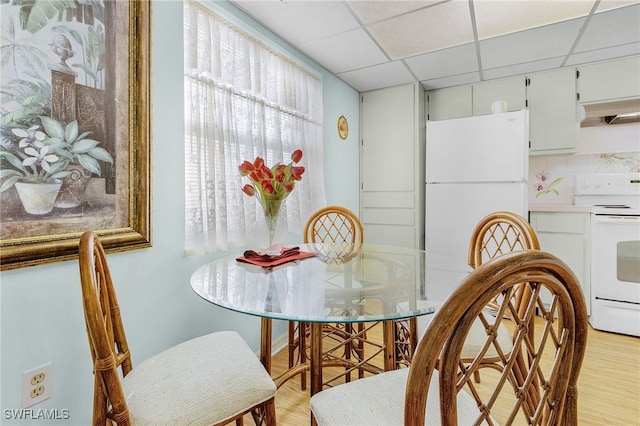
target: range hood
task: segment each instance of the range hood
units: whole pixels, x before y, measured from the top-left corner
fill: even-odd
[[[640,122],[640,99],[631,99],[629,100],[623,100],[592,104],[586,104],[580,105],[584,108],[585,118],[580,122],[580,127],[602,126],[638,122]]]

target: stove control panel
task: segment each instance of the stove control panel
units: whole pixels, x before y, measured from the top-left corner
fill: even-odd
[[[637,172],[633,173],[621,173],[599,174],[580,174],[576,175],[576,182],[575,195],[635,195],[640,196],[640,173]]]

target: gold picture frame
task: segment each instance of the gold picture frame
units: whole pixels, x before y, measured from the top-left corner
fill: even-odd
[[[98,134],[100,138],[92,136],[100,142],[113,161],[103,163],[102,175],[92,174],[88,182],[93,191],[90,200],[88,195],[74,208],[55,208],[52,212],[38,216],[30,215],[26,207],[18,207],[17,189],[11,188],[0,193],[0,270],[7,270],[77,258],[79,238],[83,232],[90,229],[97,232],[106,251],[115,252],[151,247],[151,196],[150,69],[151,0],[123,2],[107,1],[96,6],[76,3],[77,7],[97,7],[102,9],[89,11],[59,10],[55,19],[64,14],[75,13],[94,25],[90,32],[103,31],[105,45],[103,77],[99,78],[89,72],[83,73],[87,64],[76,65],[68,59],[75,55],[57,52],[60,62],[47,64],[51,74],[51,115],[64,126],[80,122],[80,132]],[[52,37],[85,61],[87,53],[77,43],[83,42],[76,31],[63,38],[57,23],[54,35],[42,36],[42,51],[53,49]],[[83,93],[71,101],[67,90],[76,90]],[[103,81],[103,90],[95,90],[97,80]],[[64,96],[56,96],[56,91],[61,87],[65,89]],[[11,167],[6,157],[2,157],[5,170]],[[70,83],[65,80],[69,75],[76,79]],[[91,127],[97,121],[101,130]],[[12,147],[18,150],[17,140]],[[14,79],[6,84],[16,84]],[[79,74],[85,79],[80,82]],[[92,81],[91,86],[84,81]]]

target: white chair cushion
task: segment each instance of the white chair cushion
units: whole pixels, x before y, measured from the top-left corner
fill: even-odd
[[[475,358],[483,347],[487,340],[487,334],[480,319],[476,319],[470,329],[461,353],[461,358],[466,359]],[[513,348],[513,339],[511,334],[507,328],[501,322],[498,328],[497,342],[500,346],[503,353],[507,354],[511,352]],[[485,357],[488,358],[494,358],[498,356],[497,350],[493,344],[487,350]]]
[[[405,392],[406,382],[409,370],[405,368],[384,373],[357,380],[325,390],[314,395],[310,400],[311,410],[317,421],[318,426],[367,426],[382,425],[386,426],[403,425]],[[430,385],[427,401],[425,425],[441,425],[440,419],[438,374],[435,370]],[[479,413],[473,398],[465,392],[459,392],[458,397],[458,425],[465,425],[474,424],[475,418]]]
[[[155,356],[134,367],[122,382],[133,424],[159,424],[176,425],[217,423],[232,418],[253,406],[272,398],[275,394],[277,388],[257,357],[243,339],[236,332],[226,331],[210,334],[182,343]]]
[[[478,317],[472,325],[462,350],[461,355],[461,359],[472,359],[478,354],[484,345],[487,339],[487,335],[485,331],[484,326]],[[498,327],[498,332],[497,341],[501,348],[503,353],[508,354],[513,348],[513,341],[512,334],[504,324],[500,323]],[[417,327],[419,339],[421,339],[434,316],[434,315],[418,316]],[[487,350],[485,358],[497,358],[498,355],[494,345],[491,345]]]

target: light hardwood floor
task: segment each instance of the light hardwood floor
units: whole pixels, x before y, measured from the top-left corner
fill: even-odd
[[[579,380],[579,392],[578,405],[580,426],[597,425],[619,425],[623,426],[640,425],[640,338],[601,332],[590,327],[588,337],[587,349]],[[308,403],[308,391],[300,391],[299,378],[294,378],[282,386],[278,391],[276,399],[278,426],[302,426],[310,424],[310,413]],[[277,373],[286,369],[287,363],[287,353],[283,350],[273,357],[273,372]],[[252,420],[247,419],[244,424],[253,424]]]

